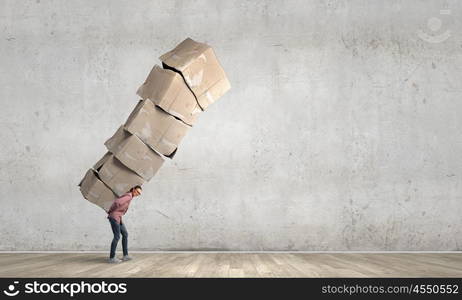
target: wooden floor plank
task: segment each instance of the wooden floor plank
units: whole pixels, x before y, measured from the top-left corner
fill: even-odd
[[[135,260],[114,264],[107,264],[107,254],[78,252],[80,253],[0,253],[0,277],[182,277],[338,277],[462,277],[462,253],[270,253],[227,253],[187,252],[139,253],[131,254]]]

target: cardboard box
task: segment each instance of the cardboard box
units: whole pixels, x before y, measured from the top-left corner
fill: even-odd
[[[149,100],[140,100],[135,108],[128,118],[124,126],[125,130],[137,136],[145,143],[161,154],[170,158],[174,157],[177,148],[182,139],[191,127],[183,122],[170,115],[155,105]]]
[[[127,192],[133,187],[137,185],[142,185],[145,181],[143,178],[127,167],[114,156],[111,152],[107,152],[94,166],[93,168],[98,171],[99,176],[102,182],[106,184],[116,195],[120,197]]]
[[[86,173],[84,177],[79,184],[80,190],[84,198],[90,202],[102,208],[106,211],[108,211],[113,202],[117,197],[110,188],[105,185],[98,177],[98,173],[90,168]]]
[[[104,142],[104,144],[108,150],[109,151],[114,154],[120,151],[122,142],[126,139],[132,134],[125,130],[124,129],[124,125],[121,125],[114,134],[114,135]]]
[[[202,111],[198,104],[194,95],[188,87],[180,74],[171,70],[163,69],[156,64],[152,69],[147,78],[137,91],[137,94],[143,99],[149,99],[168,113],[180,119],[189,125],[193,125],[196,121],[198,114]]]
[[[106,141],[105,144],[109,151],[114,154],[115,157],[127,167],[148,181],[155,175],[162,165],[165,159],[141,141],[138,137],[127,132],[122,125],[111,138]]]
[[[189,38],[187,38],[172,50],[159,57],[162,62],[165,69],[173,69],[180,72],[183,76],[185,81],[196,97],[200,106],[204,110],[230,89],[230,84],[220,64],[217,59],[213,50],[209,45],[197,42]]]

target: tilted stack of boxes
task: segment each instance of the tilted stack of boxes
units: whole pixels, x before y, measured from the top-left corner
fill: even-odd
[[[185,135],[195,123],[199,114],[231,88],[229,82],[211,47],[188,38],[173,49],[160,57],[162,67],[155,64],[146,80],[136,92],[141,98],[124,124],[120,126],[113,136],[106,141],[105,145],[108,151],[92,168],[88,170],[79,184],[81,192],[84,198],[107,211],[115,199],[127,192],[132,187],[149,181],[158,171],[166,158],[172,159],[175,155],[178,146]]]

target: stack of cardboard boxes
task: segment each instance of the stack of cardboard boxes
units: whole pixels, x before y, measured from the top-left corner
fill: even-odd
[[[108,151],[92,168],[88,170],[79,184],[81,192],[84,198],[107,211],[115,199],[127,192],[134,186],[143,184],[151,179],[158,171],[166,158],[173,158],[181,141],[196,121],[199,114],[231,88],[229,82],[211,47],[188,38],[173,49],[160,57],[162,67],[155,65],[137,92],[141,98],[124,124],[120,126],[113,136],[106,141],[105,145]]]

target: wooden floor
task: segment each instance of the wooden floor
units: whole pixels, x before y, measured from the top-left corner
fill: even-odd
[[[107,254],[99,253],[0,253],[0,277],[462,277],[462,253],[327,253],[211,253],[177,252],[175,253],[132,253],[134,260],[116,264],[107,264]]]

